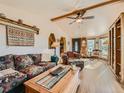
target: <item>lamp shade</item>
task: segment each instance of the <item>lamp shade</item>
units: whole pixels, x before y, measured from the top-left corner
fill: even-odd
[[[53,42],[51,46],[53,48],[55,48],[59,46],[59,43],[55,42]]]

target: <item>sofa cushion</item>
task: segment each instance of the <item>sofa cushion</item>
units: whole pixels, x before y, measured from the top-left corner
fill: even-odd
[[[0,56],[0,70],[5,70],[3,69],[11,68],[15,69],[14,64],[13,55],[6,55],[4,56]]]
[[[31,78],[43,72],[44,72],[45,68],[40,66],[33,65],[31,66],[30,66],[20,70],[20,72],[27,74],[28,78]]]
[[[38,64],[37,63],[41,62],[42,58],[42,54],[28,54],[32,59],[34,62],[34,64]]]
[[[28,55],[15,55],[14,57],[15,61],[15,65],[17,70],[20,70],[32,65],[33,63],[34,65],[33,59],[32,61],[32,57],[31,59]]]
[[[27,75],[24,74],[14,70],[10,68],[11,69],[8,69],[0,71],[1,76],[0,77],[0,93],[5,93],[19,85],[19,84],[24,82],[26,80],[27,76]]]
[[[0,70],[2,70],[6,69],[6,66],[4,64],[0,63]]]

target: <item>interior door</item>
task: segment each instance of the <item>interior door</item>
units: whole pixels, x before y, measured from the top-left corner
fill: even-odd
[[[72,51],[74,51],[80,53],[81,47],[81,38],[73,38],[72,41]]]

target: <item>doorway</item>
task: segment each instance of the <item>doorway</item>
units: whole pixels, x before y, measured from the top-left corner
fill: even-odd
[[[60,40],[60,55],[66,51],[66,38],[65,37],[61,37]]]
[[[73,38],[72,41],[72,51],[74,51],[80,53],[81,47],[81,38]]]

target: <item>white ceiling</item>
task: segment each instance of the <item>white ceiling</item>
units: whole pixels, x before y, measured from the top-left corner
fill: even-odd
[[[102,34],[106,32],[108,28],[112,23],[119,15],[120,13],[124,11],[124,2],[120,2],[122,3],[116,3],[108,5],[103,7],[88,11],[85,15],[94,15],[96,19],[84,21],[82,24],[77,24],[69,25],[68,23],[72,21],[73,20],[68,19],[64,19],[57,22],[55,24],[60,27],[64,30],[66,30],[71,33],[73,33],[72,37],[73,36],[82,36],[80,35],[89,36],[94,36]],[[105,1],[108,1],[106,0],[0,0],[0,4],[6,5],[12,7],[23,10],[28,12],[33,13],[37,15],[43,16],[47,18],[47,20],[51,18],[65,13],[76,9],[85,7],[98,3]]]
[[[50,13],[51,11],[54,13],[49,15],[51,16],[56,16],[56,14],[61,15],[59,14],[64,14],[66,12],[72,11],[72,10],[80,8],[93,4],[98,3],[106,0],[0,0],[0,4],[4,4],[10,6],[23,9],[24,10],[29,11],[35,13],[41,14],[46,13]],[[62,13],[57,13],[60,12]]]

